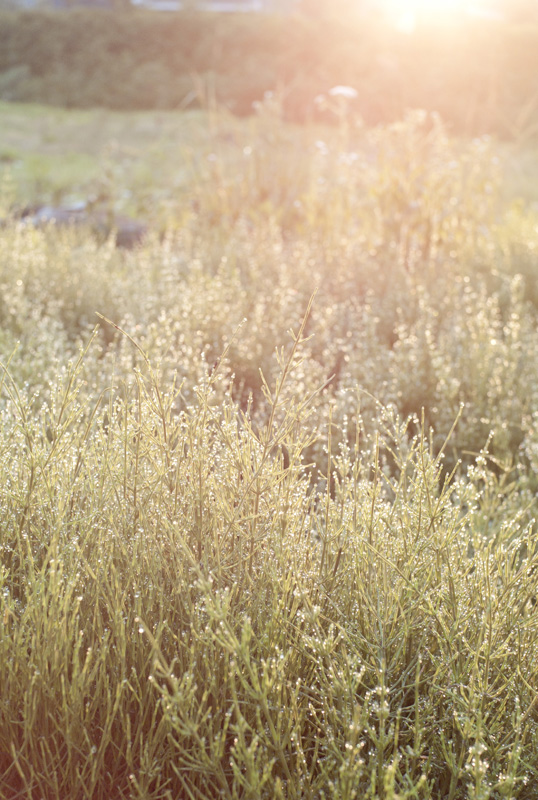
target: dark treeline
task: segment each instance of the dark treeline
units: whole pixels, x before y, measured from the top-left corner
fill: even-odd
[[[509,24],[491,21],[467,21],[464,28],[454,26],[436,30],[419,27],[413,34],[404,34],[376,21],[251,14],[206,14],[76,9],[59,12],[4,12],[0,17],[0,99],[48,103],[71,107],[104,107],[116,109],[172,109],[214,100],[238,114],[250,114],[253,103],[269,90],[281,90],[286,117],[295,121],[309,120],[320,113],[314,99],[338,83],[352,86],[358,91],[357,110],[368,125],[400,118],[406,108],[419,107],[438,111],[455,132],[472,135],[488,132],[505,137],[526,135],[534,130],[538,115],[534,78],[538,69],[538,26]]]

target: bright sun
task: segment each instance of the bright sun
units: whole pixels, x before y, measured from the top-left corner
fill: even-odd
[[[470,3],[466,0],[384,0],[384,5],[390,17],[397,26],[404,30],[413,30],[419,18],[424,17],[441,21],[449,17],[453,18],[465,13],[469,9]]]

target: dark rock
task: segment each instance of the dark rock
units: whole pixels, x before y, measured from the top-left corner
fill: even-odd
[[[96,211],[86,203],[82,202],[64,206],[55,206],[47,205],[25,208],[14,214],[13,218],[24,224],[39,227],[51,224],[66,226],[71,225],[83,226],[88,228],[101,238],[106,238],[114,233],[117,247],[130,249],[141,243],[149,231],[147,224],[139,220],[121,215],[116,215],[101,211]]]
[[[139,220],[122,217],[114,219],[115,242],[117,247],[130,249],[141,243],[148,233],[148,226]]]

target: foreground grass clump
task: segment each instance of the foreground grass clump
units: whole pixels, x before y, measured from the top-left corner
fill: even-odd
[[[255,426],[249,412],[241,413],[228,393],[217,406],[219,371],[207,372],[190,404],[177,406],[182,387],[163,387],[145,353],[127,337],[137,363],[131,386],[113,387],[91,402],[83,401],[84,352],[52,391],[53,402],[41,416],[30,415],[27,397],[4,372],[1,438],[2,550],[0,752],[2,796],[97,798],[255,797],[442,798],[531,797],[537,776],[536,737],[537,575],[531,525],[507,519],[493,538],[478,526],[493,481],[484,455],[466,477],[450,482],[442,478],[442,452],[434,458],[423,431],[411,436],[406,425],[388,412],[375,457],[362,458],[359,427],[353,448],[327,446],[324,490],[313,492],[303,455],[316,436],[308,418],[315,397],[284,393],[301,367],[305,322],[280,357],[280,377],[263,388],[270,411],[265,425]],[[383,452],[391,450],[392,474],[380,469]]]

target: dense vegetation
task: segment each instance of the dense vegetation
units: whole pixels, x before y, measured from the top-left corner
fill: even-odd
[[[77,229],[33,229],[8,216],[0,232],[0,508],[0,796],[76,800],[211,798],[533,799],[538,778],[538,557],[535,546],[538,394],[537,268],[538,230],[533,209],[503,203],[499,190],[500,165],[490,142],[451,140],[437,117],[417,112],[390,126],[365,130],[341,109],[341,128],[288,128],[276,98],[268,97],[248,127],[215,114],[206,121],[213,147],[182,188],[174,225],[157,228],[141,247],[124,252]]]
[[[199,85],[235,113],[251,114],[253,102],[261,99],[265,91],[278,90],[283,94],[287,118],[305,120],[320,114],[314,98],[337,84],[352,85],[358,92],[357,109],[368,124],[396,121],[408,107],[439,111],[453,130],[472,135],[487,132],[507,136],[535,131],[538,117],[535,81],[538,65],[538,25],[501,24],[483,19],[446,29],[443,33],[420,27],[407,36],[374,18],[320,17],[296,14],[280,16],[142,12],[131,9],[116,11],[74,9],[62,12],[37,11],[0,14],[0,99],[51,103],[71,107],[104,107],[116,109],[180,108],[200,101]]]

